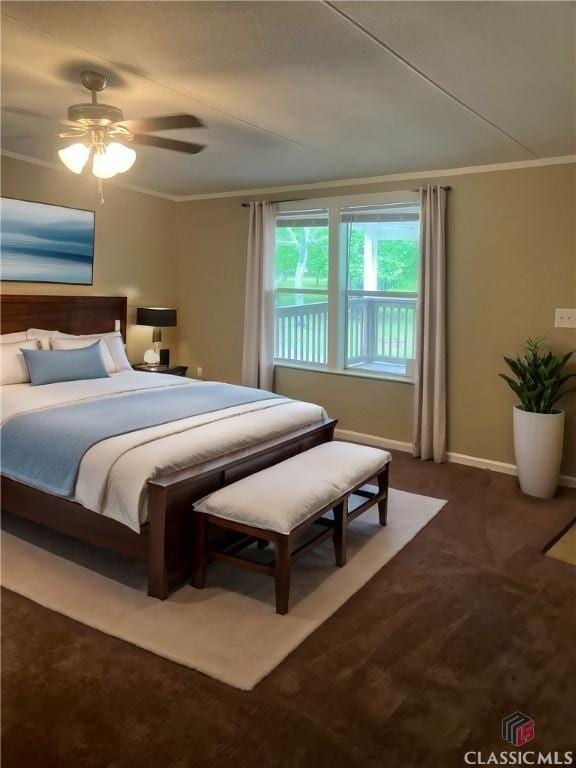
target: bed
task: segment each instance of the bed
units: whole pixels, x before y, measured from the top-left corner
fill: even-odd
[[[199,498],[242,477],[333,438],[335,421],[326,417],[321,407],[279,397],[271,399],[257,399],[110,437],[95,444],[82,456],[72,497],[64,497],[11,477],[2,476],[2,506],[5,510],[93,544],[148,563],[148,594],[162,600],[191,574],[193,564],[190,505]],[[176,399],[176,393],[197,399],[212,385],[165,375],[123,371],[105,379],[44,385],[14,384],[3,387],[3,419],[6,424],[23,413],[53,413],[61,406],[89,403],[95,408],[128,395],[159,401]],[[72,334],[105,333],[118,328],[125,339],[127,302],[125,297],[4,296],[2,300],[1,333],[6,334],[34,328],[49,328]]]

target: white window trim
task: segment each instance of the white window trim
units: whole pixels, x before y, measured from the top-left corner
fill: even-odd
[[[357,378],[385,381],[413,385],[414,381],[414,377],[396,375],[388,372],[384,373],[380,373],[362,369],[354,369],[350,368],[338,369],[333,369],[321,364],[306,363],[295,361],[286,361],[278,359],[274,364],[274,368],[282,368],[300,370],[315,373],[319,373]]]
[[[340,341],[346,338],[346,294],[371,295],[381,296],[382,292],[347,290],[345,244],[340,242],[339,212],[341,208],[355,205],[393,203],[419,203],[419,193],[413,190],[405,190],[368,194],[314,198],[278,203],[277,213],[290,213],[302,210],[319,209],[328,209],[329,241],[329,258],[328,289],[307,289],[281,288],[275,289],[280,293],[328,295],[328,344],[326,365],[296,361],[287,361],[278,358],[274,360],[274,366],[279,367],[371,379],[391,381],[399,383],[412,384],[415,380],[411,377],[345,367],[345,344]],[[402,298],[417,295],[400,292],[386,292]]]
[[[278,203],[277,208],[278,213],[296,212],[300,210],[318,209],[322,208],[326,209],[373,203],[374,205],[385,203],[414,203],[419,202],[419,193],[412,190],[403,190],[405,191],[383,192],[375,194],[367,194],[318,198],[312,198],[295,201],[289,201]]]

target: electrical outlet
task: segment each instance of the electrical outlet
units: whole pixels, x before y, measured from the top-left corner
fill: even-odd
[[[555,327],[576,328],[576,309],[563,308],[555,309]]]

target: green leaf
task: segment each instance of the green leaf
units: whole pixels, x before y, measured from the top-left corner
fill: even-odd
[[[572,388],[563,391],[550,403],[551,407],[553,405],[561,399],[567,394],[571,393],[576,392],[576,388]]]
[[[516,379],[504,374],[498,374],[503,378],[518,397],[524,410],[539,413],[551,413],[554,406],[565,394],[575,390],[562,390],[563,386],[571,379],[576,377],[576,373],[563,373],[564,367],[571,358],[575,351],[571,351],[563,355],[559,356],[543,348],[544,339],[536,339],[528,338],[523,347],[523,352],[516,358],[502,356]]]

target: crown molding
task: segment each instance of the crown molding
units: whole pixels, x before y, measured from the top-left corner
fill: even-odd
[[[548,166],[576,164],[576,154],[527,160],[447,169],[432,170],[333,180],[319,182],[269,187],[251,188],[202,194],[184,195],[172,195],[118,181],[107,182],[115,186],[177,203],[225,198],[245,197],[323,189],[364,185],[391,183],[438,178],[443,178],[476,174],[526,169]],[[70,173],[58,164],[1,149],[0,155],[59,171]]]
[[[178,202],[234,197],[275,194],[280,193],[363,185],[389,183],[466,175],[558,165],[576,164],[576,155],[571,155],[540,158],[531,160],[507,162],[501,163],[436,170],[427,170],[416,172],[399,173],[376,176],[363,177],[281,186],[256,188],[206,194],[197,194],[186,196],[179,196],[175,198]]]

